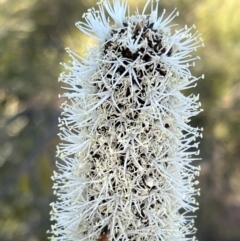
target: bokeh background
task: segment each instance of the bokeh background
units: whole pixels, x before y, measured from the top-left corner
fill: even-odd
[[[49,215],[50,209],[49,205],[55,198],[52,194],[52,183],[51,176],[55,166],[55,148],[59,140],[57,136],[58,130],[58,118],[60,112],[59,105],[64,100],[58,99],[58,94],[62,92],[58,80],[58,74],[64,70],[58,63],[69,61],[64,48],[69,47],[81,55],[83,45],[90,45],[95,43],[79,32],[75,26],[75,22],[82,20],[82,15],[90,6],[95,6],[96,2],[92,0],[0,0],[0,189],[0,241],[43,241],[47,240],[46,230],[50,227]],[[198,230],[197,235],[200,241],[240,241],[240,108],[240,0],[161,0],[161,7],[166,9],[169,14],[176,6],[181,14],[177,20],[180,26],[195,24],[205,42],[205,48],[200,49],[198,53],[202,59],[196,63],[193,73],[198,76],[205,72],[205,79],[199,81],[198,85],[192,92],[200,94],[202,105],[205,111],[197,117],[193,118],[192,125],[204,127],[204,137],[201,141],[201,153],[202,161],[195,164],[200,164],[202,168],[200,179],[201,195],[198,199],[200,206],[196,223]],[[137,0],[128,0],[134,11]],[[145,1],[139,0],[138,4],[140,9]]]

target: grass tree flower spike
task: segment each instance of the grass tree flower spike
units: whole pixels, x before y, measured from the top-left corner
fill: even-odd
[[[200,34],[194,30],[195,26],[174,30],[175,26],[171,22],[178,14],[175,9],[169,16],[165,18],[165,10],[159,14],[159,1],[148,1],[141,13],[138,9],[134,15],[130,15],[126,1],[114,0],[104,0],[98,3],[98,11],[93,8],[84,14],[85,22],[76,24],[81,31],[97,40],[98,44],[90,49],[85,59],[67,48],[71,61],[71,65],[64,65],[68,73],[62,73],[59,80],[67,85],[67,92],[62,95],[66,100],[61,107],[63,111],[60,120],[60,137],[63,142],[57,147],[58,171],[53,174],[54,190],[58,200],[52,204],[51,218],[54,222],[50,231],[52,241],[95,241],[99,240],[120,241],[180,241],[195,240],[194,217],[192,213],[199,207],[194,197],[200,193],[195,178],[201,169],[191,164],[199,153],[196,138],[201,136],[201,128],[189,126],[190,118],[201,112],[198,95],[183,96],[182,91],[195,86],[196,81],[204,77],[194,77],[189,69],[199,57],[190,54],[203,45]],[[149,5],[150,13],[146,13]]]

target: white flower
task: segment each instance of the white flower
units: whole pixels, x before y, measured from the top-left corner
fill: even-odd
[[[61,160],[57,162],[58,172],[53,172],[54,192],[58,198],[52,205],[51,218],[55,222],[51,229],[52,241],[66,241],[101,240],[104,236],[109,240],[156,241],[181,241],[194,240],[195,228],[192,213],[199,207],[194,197],[200,193],[196,187],[195,176],[199,174],[200,168],[192,165],[192,161],[197,160],[198,149],[197,137],[201,136],[201,129],[192,127],[188,124],[191,118],[200,112],[199,95],[184,96],[180,91],[193,87],[199,78],[192,76],[189,68],[198,57],[192,57],[190,53],[202,46],[200,34],[191,32],[194,27],[181,29],[173,33],[171,20],[179,14],[174,10],[170,17],[164,18],[165,11],[158,17],[158,0],[154,6],[153,1],[148,1],[142,13],[137,12],[132,16],[127,15],[127,2],[116,0],[111,5],[109,0],[99,2],[99,10],[91,9],[84,15],[87,23],[77,23],[78,28],[83,32],[98,40],[99,44],[91,49],[85,59],[67,49],[72,61],[71,66],[64,65],[69,72],[60,75],[60,81],[66,83],[68,92],[62,95],[68,100],[62,104],[63,111],[60,120],[60,138],[64,142],[57,147],[57,157]],[[145,14],[147,6],[151,2],[151,14]],[[105,10],[113,20],[113,25],[105,14]]]

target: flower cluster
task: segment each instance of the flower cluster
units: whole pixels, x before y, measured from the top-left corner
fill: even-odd
[[[175,10],[165,19],[165,9],[159,17],[158,11],[159,7],[158,2],[148,1],[141,14],[138,10],[134,15],[127,14],[127,5],[125,1],[114,0],[112,5],[108,0],[104,0],[99,3],[99,10],[91,9],[84,15],[85,23],[80,22],[76,25],[81,31],[98,40],[98,45],[90,49],[85,59],[67,49],[72,61],[70,66],[64,65],[68,72],[60,74],[60,81],[68,85],[66,93],[61,96],[67,99],[62,105],[62,116],[60,120],[60,137],[63,142],[57,148],[58,170],[53,176],[55,193],[59,199],[52,204],[51,219],[56,222],[52,226],[52,241],[66,241],[101,240],[102,236],[109,240],[154,241],[180,241],[194,240],[195,227],[192,214],[197,208],[198,204],[194,196],[199,194],[199,189],[195,188],[195,176],[199,174],[200,168],[192,165],[198,153],[196,140],[201,134],[201,129],[189,126],[190,117],[197,115],[201,110],[197,95],[184,96],[180,91],[196,86],[195,82],[202,77],[193,77],[189,69],[199,57],[192,57],[190,53],[203,45],[199,34],[190,32],[196,27],[184,28],[173,32],[170,22],[179,14]],[[149,3],[151,7],[150,15],[145,13]],[[105,11],[112,18],[106,17]]]

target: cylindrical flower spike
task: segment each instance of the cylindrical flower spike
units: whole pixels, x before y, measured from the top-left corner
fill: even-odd
[[[198,57],[192,57],[191,53],[202,45],[200,36],[197,32],[192,35],[191,31],[196,27],[187,27],[173,32],[171,22],[178,14],[175,9],[169,16],[165,17],[165,9],[159,17],[158,11],[159,7],[158,2],[148,1],[141,14],[138,10],[132,17],[127,12],[127,5],[125,1],[113,0],[112,4],[107,0],[99,2],[99,10],[91,9],[84,15],[86,22],[76,24],[81,31],[98,40],[98,45],[91,48],[86,57],[82,58],[68,49],[67,50],[72,60],[70,66],[63,65],[70,72],[61,74],[59,80],[67,84],[68,92],[62,95],[68,100],[62,104],[63,113],[60,122],[60,137],[63,142],[57,147],[57,156],[61,160],[57,163],[58,171],[53,174],[54,191],[58,198],[52,205],[51,218],[55,223],[52,227],[52,241],[93,241],[102,240],[121,241],[125,240],[138,241],[180,241],[195,240],[195,231],[192,213],[197,209],[198,204],[193,196],[200,194],[196,187],[195,176],[199,174],[200,168],[191,164],[198,152],[198,145],[195,141],[201,134],[201,129],[192,127],[188,124],[191,118],[200,112],[199,95],[184,96],[180,91],[193,87],[199,78],[192,76],[189,68]],[[151,7],[150,15],[145,13],[149,3]]]

